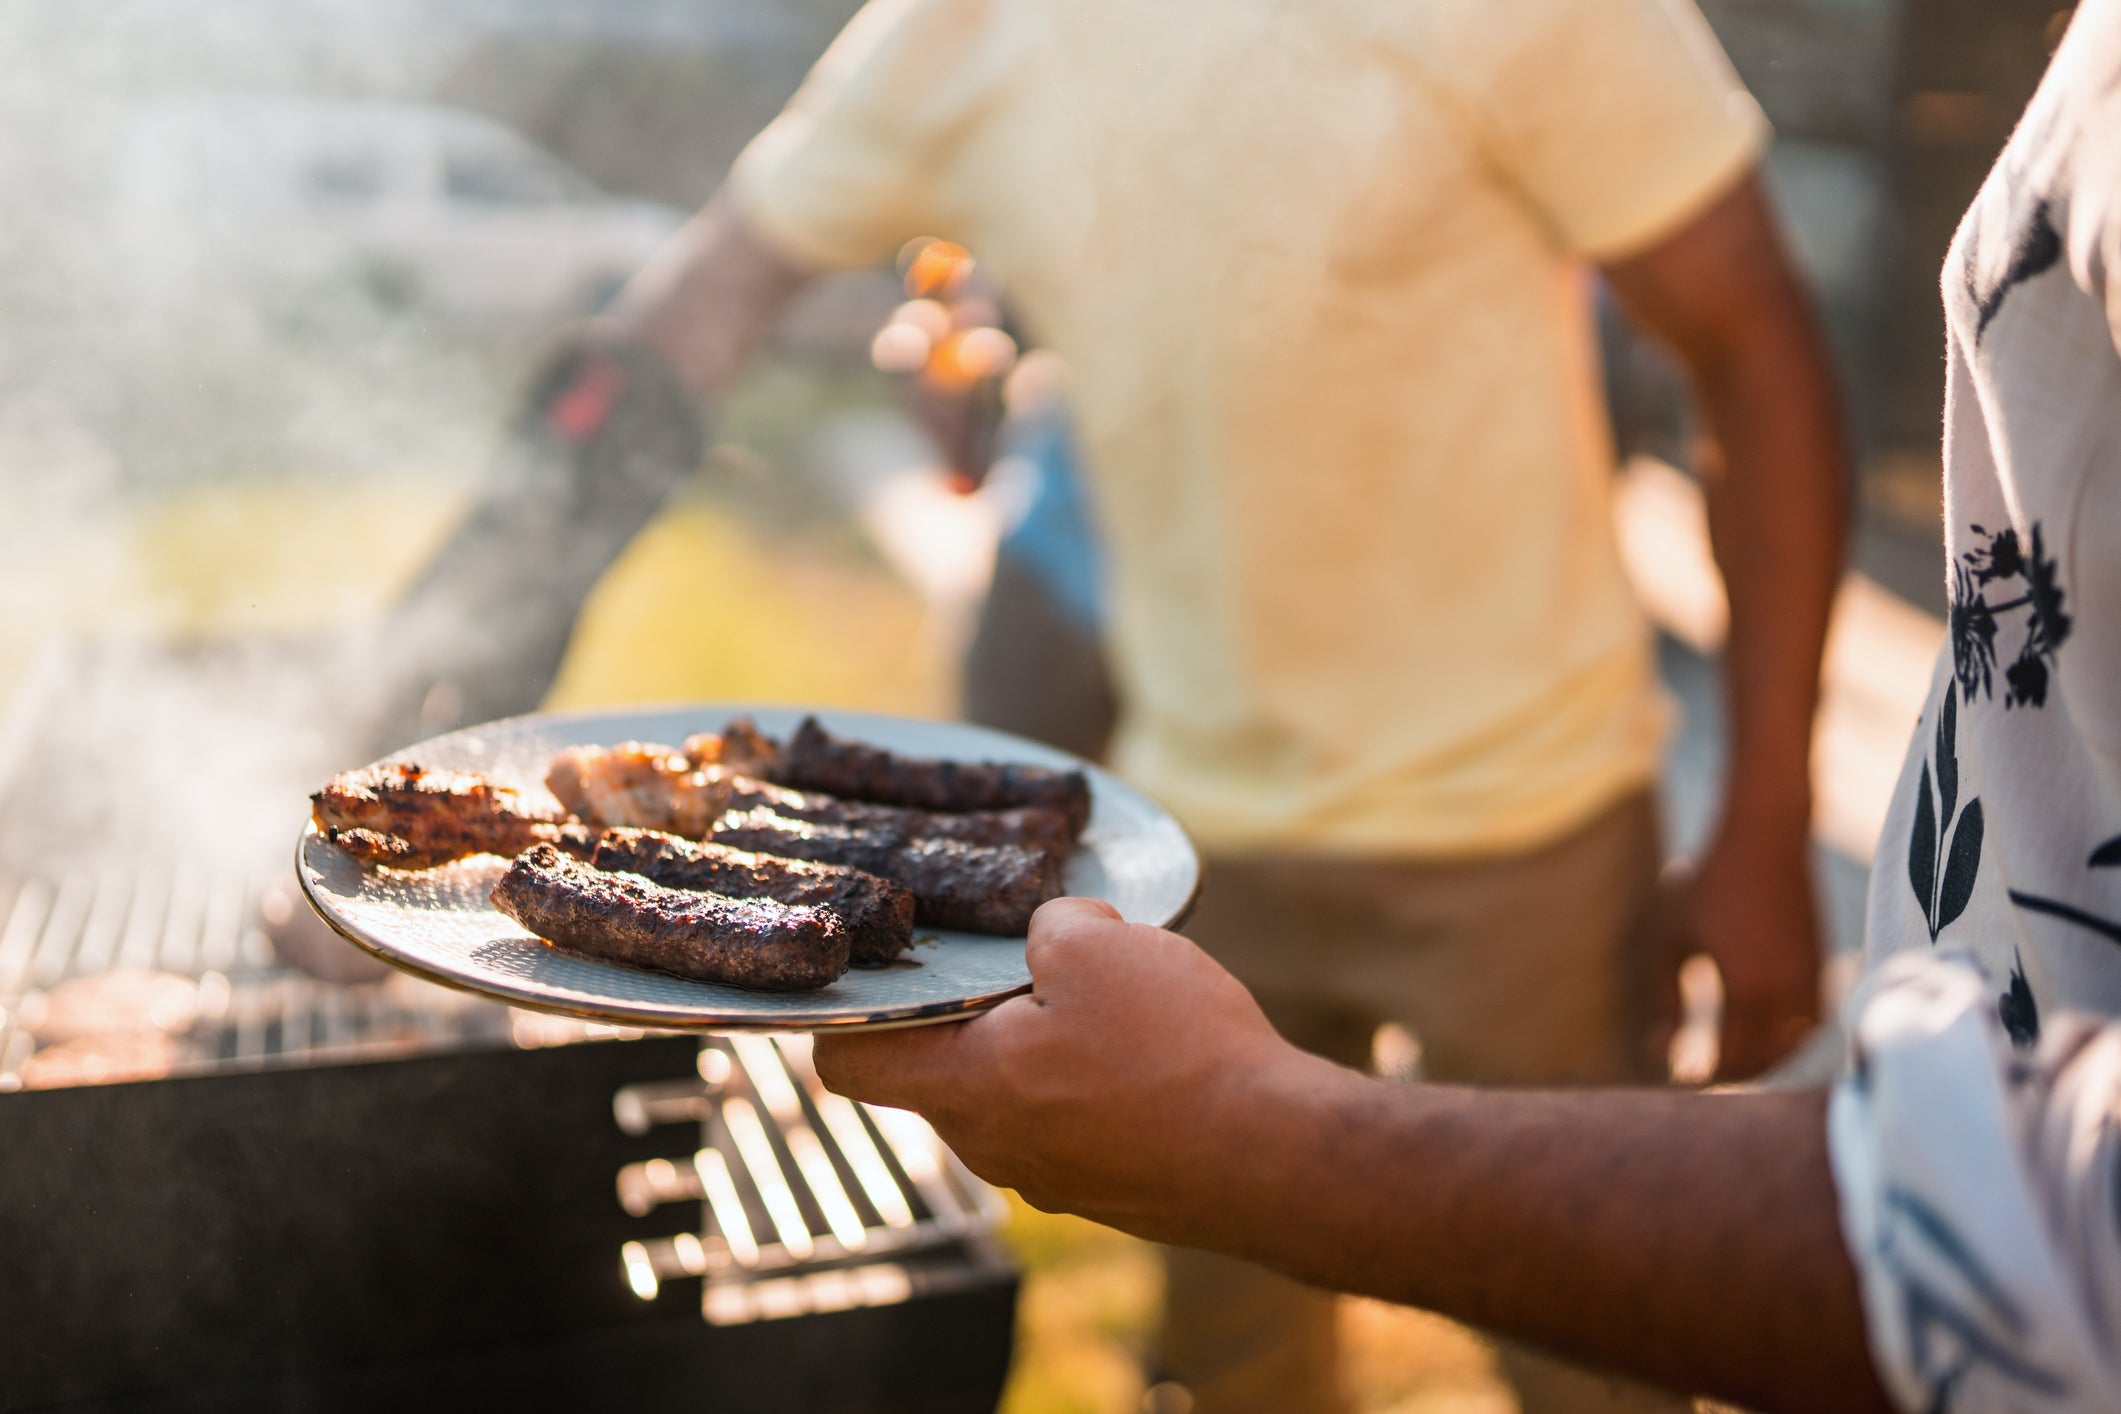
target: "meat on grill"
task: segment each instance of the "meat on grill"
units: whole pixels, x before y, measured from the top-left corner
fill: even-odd
[[[602,826],[652,829],[695,839],[703,837],[724,807],[725,788],[717,780],[693,767],[684,754],[668,746],[630,742],[612,747],[579,746],[562,749],[552,760],[545,783],[562,805],[585,822]]]
[[[1073,845],[1067,820],[1057,811],[1043,807],[951,813],[847,800],[819,791],[800,790],[745,776],[730,776],[724,781],[725,809],[743,811],[764,808],[786,818],[863,829],[884,829],[917,838],[951,839],[977,845],[1006,845],[1041,850],[1063,865]]]
[[[516,792],[472,773],[428,769],[404,762],[376,765],[336,776],[311,797],[314,821],[327,838],[364,862],[404,869],[427,869],[480,852],[513,857],[537,842],[552,843],[584,858],[593,850],[596,832],[525,807]]]
[[[838,914],[828,908],[795,906],[763,898],[735,899],[708,892],[667,888],[633,874],[603,872],[572,859],[550,844],[537,844],[519,855],[491,892],[492,904],[535,934],[570,951],[697,980],[767,991],[813,991],[841,977],[849,966],[849,933]]]
[[[987,811],[1039,806],[1056,811],[1066,820],[1071,838],[1080,834],[1090,815],[1089,785],[1084,773],[1013,763],[975,763],[917,758],[833,736],[813,717],[806,717],[781,749],[771,777],[779,783],[801,789],[822,791],[844,798],[944,812]]]
[[[714,843],[696,844],[665,833],[636,829],[615,829],[604,832],[591,861],[597,869],[639,875],[667,888],[700,890],[737,898],[768,898],[786,904],[827,908],[839,914],[848,933],[851,964],[858,967],[884,966],[911,945],[916,902],[908,889],[872,874],[843,866],[751,853]]]
[[[863,828],[791,819],[765,809],[729,812],[714,824],[713,840],[741,850],[842,865],[875,874],[910,889],[916,901],[916,920],[929,926],[1002,936],[1020,936],[1027,933],[1032,912],[1060,893],[1060,868],[1046,852],[1015,846],[973,844],[954,840],[912,837],[889,829]]]

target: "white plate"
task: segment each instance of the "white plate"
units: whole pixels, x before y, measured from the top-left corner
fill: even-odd
[[[851,971],[830,986],[808,993],[770,993],[700,982],[561,953],[489,905],[488,894],[507,862],[485,855],[424,872],[367,871],[309,825],[298,844],[297,873],[310,902],[331,926],[356,944],[408,973],[529,1008],[590,1020],[675,1029],[805,1031],[925,1024],[985,1010],[1030,988],[1022,940],[918,928],[909,958],[884,969]],[[1011,761],[1084,770],[1091,778],[1092,818],[1063,876],[1067,893],[1106,899],[1128,920],[1173,927],[1191,907],[1201,877],[1198,854],[1178,823],[1152,801],[1108,773],[1057,750],[1000,732],[961,724],[828,709],[815,713],[831,732],[910,755],[977,761]],[[705,704],[663,710],[531,715],[458,730],[393,755],[428,767],[476,771],[524,793],[529,804],[551,804],[541,782],[552,754],[569,745],[614,745],[629,739],[675,745],[694,733],[717,731],[733,716],[750,715],[768,734],[785,738],[808,710],[747,704]]]

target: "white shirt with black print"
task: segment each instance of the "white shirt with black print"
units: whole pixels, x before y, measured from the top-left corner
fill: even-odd
[[[1848,1242],[1861,1274],[1873,1350],[1889,1391],[1909,1411],[2121,1411],[2121,0],[2086,0],[2023,121],[1961,226],[1942,277],[1949,338],[1944,510],[1951,600],[1949,637],[1879,847],[1868,909],[1868,974],[1851,1002],[1852,1066],[1831,1104],[1832,1153]]]

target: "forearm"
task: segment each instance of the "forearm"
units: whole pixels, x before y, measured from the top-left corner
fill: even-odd
[[[1847,523],[1847,466],[1837,401],[1819,340],[1808,319],[1792,311],[1779,338],[1766,340],[1697,369],[1697,385],[1709,432],[1701,456],[1712,542],[1729,594],[1730,624],[1725,667],[1731,736],[1726,819],[1770,823],[1802,836],[1810,808],[1809,753],[1824,639],[1843,560]]]
[[[1771,1410],[1885,1409],[1868,1360],[1853,1268],[1843,1248],[1826,1151],[1823,1094],[1694,1095],[1660,1092],[1483,1092],[1381,1083],[1311,1060],[1286,1066],[1235,1109],[1215,1167],[1235,1179],[1187,1206],[1188,1220],[1214,1230],[1183,1235],[1274,1265],[1320,1285],[1418,1305],[1633,1375]]]
[[[771,332],[789,301],[815,273],[773,247],[743,216],[726,192],[719,192],[620,293],[607,322],[617,336],[647,346],[672,367],[695,394],[712,399],[724,391]]]

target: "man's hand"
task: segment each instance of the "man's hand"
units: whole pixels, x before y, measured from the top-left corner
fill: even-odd
[[[1243,1094],[1278,1071],[1323,1066],[1281,1041],[1241,984],[1182,936],[1145,925],[1125,923],[1103,902],[1072,897],[1048,903],[1035,914],[1026,947],[1034,991],[962,1024],[817,1038],[815,1061],[827,1085],[858,1100],[920,1112],[977,1174],[1018,1191],[1037,1208],[1077,1212],[1143,1234],[1179,1240],[1192,1233],[1198,1205],[1228,1179],[1226,1145]]]
[[[1731,1081],[1755,1077],[1792,1052],[1819,1020],[1821,948],[1807,842],[1801,829],[1750,840],[1726,829],[1695,867],[1668,879],[1651,932],[1661,1012],[1657,1054],[1661,1056],[1681,1018],[1677,971],[1690,955],[1705,954],[1715,962],[1724,988],[1716,1080]]]
[[[1880,1409],[1826,1159],[1824,1096],[1778,1093],[1476,1091],[1374,1080],[1293,1049],[1275,1035],[1247,993],[1193,945],[1173,933],[1120,921],[1100,902],[1064,898],[1035,915],[1028,949],[1035,991],[962,1024],[817,1039],[814,1058],[827,1084],[862,1101],[917,1110],[979,1175],[1017,1189],[1038,1208],[1076,1212],[1140,1235],[1245,1256],[1322,1286],[1425,1307],[1624,1372],[1770,1409]]]

